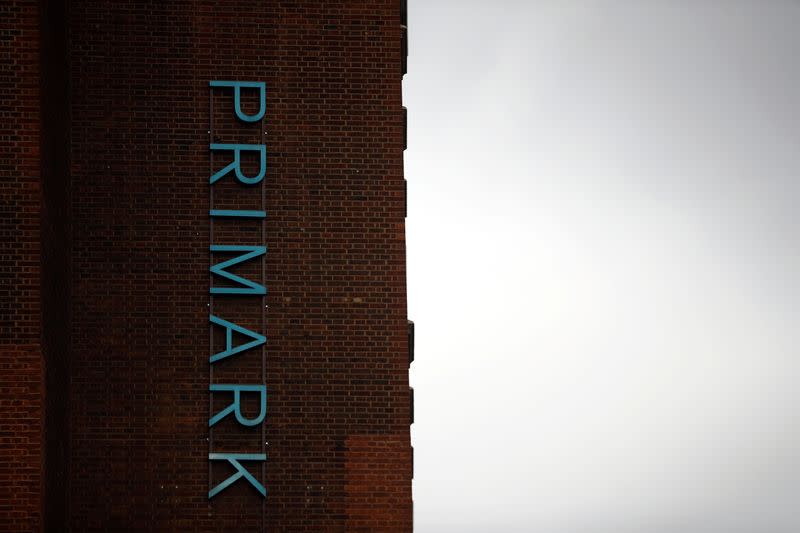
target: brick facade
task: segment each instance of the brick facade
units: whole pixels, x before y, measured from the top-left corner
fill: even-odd
[[[4,132],[1,193],[4,199],[2,270],[2,403],[0,445],[4,460],[0,478],[0,531],[410,531],[412,521],[408,321],[406,315],[403,152],[401,4],[398,0],[330,2],[176,1],[72,1],[61,17],[53,2],[12,2],[2,22],[5,55],[0,77],[15,88],[0,95]],[[209,354],[220,350],[225,332],[209,330],[209,303],[214,313],[266,334],[263,369],[260,350],[214,368],[214,381],[259,381],[263,370],[269,394],[264,429],[248,431],[227,420],[209,432]],[[235,267],[235,273],[267,282],[267,299],[209,297],[210,244],[266,244],[266,259]],[[245,188],[229,178],[210,188],[207,178],[222,164],[210,157],[208,142],[262,142],[267,145],[267,173],[262,185]],[[243,449],[266,450],[266,466],[251,469],[269,492],[264,500],[247,483],[236,483],[209,503],[206,492],[232,472],[222,464],[209,469],[208,452]],[[263,123],[243,124],[232,119],[232,93],[208,89],[213,79],[266,81],[267,113]],[[211,192],[215,207],[266,208],[267,221],[210,221]],[[44,51],[40,51],[42,28],[47,28]]]
[[[40,54],[41,50],[38,2],[13,0],[0,3],[0,149],[0,330],[0,469],[0,530],[11,532],[35,531],[41,527],[41,496],[43,484],[43,468],[44,368],[41,338],[40,202],[42,197],[40,158]]]

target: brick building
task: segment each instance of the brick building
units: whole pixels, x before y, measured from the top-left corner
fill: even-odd
[[[413,397],[407,383],[413,336],[406,317],[404,136],[405,116],[400,89],[406,56],[405,3],[399,0],[295,1],[6,0],[0,3],[0,210],[0,531],[411,531]],[[254,85],[212,85],[214,81],[248,81]]]

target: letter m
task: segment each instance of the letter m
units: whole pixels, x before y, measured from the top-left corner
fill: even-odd
[[[213,253],[220,253],[243,252],[238,256],[210,267],[211,273],[215,275],[220,276],[241,286],[238,287],[210,287],[210,293],[219,295],[226,294],[257,295],[262,295],[266,294],[266,288],[262,285],[231,273],[226,270],[228,268],[238,264],[260,256],[266,254],[266,247],[260,246],[224,245],[211,245],[209,250]]]

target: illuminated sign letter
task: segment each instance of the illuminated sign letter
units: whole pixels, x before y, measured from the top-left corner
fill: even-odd
[[[211,209],[209,212],[210,217],[242,218],[266,218],[266,212],[258,210],[240,210],[218,209]]]
[[[234,151],[234,160],[228,165],[211,176],[210,183],[213,184],[233,170],[237,178],[240,182],[246,185],[253,185],[259,183],[265,175],[266,171],[266,145],[240,144],[225,144],[213,143],[209,145],[211,150]],[[243,174],[241,170],[241,153],[247,151],[259,152],[260,160],[259,171],[256,177],[248,177]]]
[[[218,361],[245,351],[265,343],[267,337],[210,314],[210,322],[226,328],[226,350],[217,353],[210,357],[210,363],[214,363]],[[253,339],[252,341],[235,347],[233,345],[233,331]]]
[[[234,397],[233,402],[224,409],[219,412],[209,420],[209,427],[213,426],[231,413],[235,413],[236,420],[243,426],[254,426],[260,423],[264,420],[266,412],[266,395],[267,393],[265,385],[211,384],[209,388],[210,392],[234,392]],[[242,392],[258,392],[260,395],[260,408],[259,415],[253,419],[246,418],[241,412],[241,406],[240,404]]]
[[[232,81],[210,81],[209,85],[212,87],[234,87],[234,106],[237,117],[241,120],[247,122],[255,122],[263,118],[265,111],[265,102],[266,88],[264,82]],[[253,115],[248,115],[242,112],[241,107],[241,88],[258,89],[260,105],[258,114]]]
[[[221,287],[210,287],[210,294],[235,294],[262,295],[266,294],[266,289],[264,286],[228,272],[224,269],[265,254],[267,248],[263,246],[229,245],[210,245],[210,252],[247,252],[236,257],[210,267],[212,273],[244,286],[231,288]]]
[[[238,461],[266,461],[266,454],[240,454],[218,453],[209,453],[209,461],[227,460],[238,471],[208,492],[208,499],[212,498],[231,485],[239,479],[243,477],[264,497],[266,497],[266,488],[254,478]]]

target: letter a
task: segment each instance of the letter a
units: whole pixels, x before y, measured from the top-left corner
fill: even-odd
[[[232,323],[213,315],[209,315],[210,322],[226,328],[226,350],[217,353],[210,357],[210,363],[214,363],[218,361],[266,343],[266,337],[233,323]],[[253,339],[249,342],[235,347],[233,345],[233,331]]]

